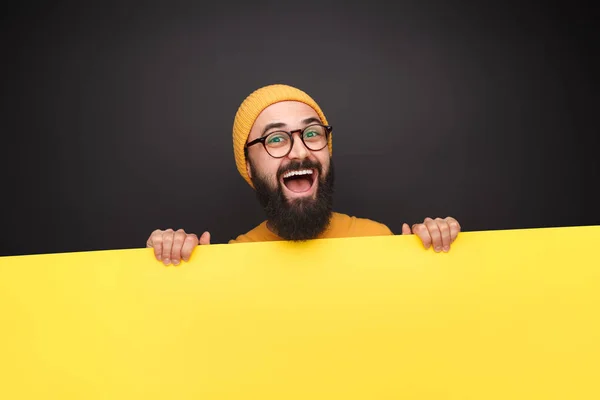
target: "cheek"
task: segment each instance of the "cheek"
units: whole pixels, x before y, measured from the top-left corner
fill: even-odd
[[[317,158],[318,162],[322,165],[324,175],[328,172],[330,163],[330,161],[329,152],[327,151],[325,152],[321,152],[317,154]]]
[[[254,173],[258,173],[263,179],[265,179],[272,184],[277,185],[277,180],[276,175],[280,164],[279,161],[270,157],[266,158],[261,156],[255,159],[254,165],[255,169]]]

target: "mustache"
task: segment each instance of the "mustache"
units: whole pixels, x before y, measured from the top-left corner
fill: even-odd
[[[305,159],[301,161],[292,161],[288,164],[284,166],[279,166],[277,173],[277,180],[280,180],[281,176],[287,172],[290,171],[302,169],[316,169],[321,177],[322,173],[322,166],[319,162]]]

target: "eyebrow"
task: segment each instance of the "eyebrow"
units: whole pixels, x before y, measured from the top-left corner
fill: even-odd
[[[283,128],[287,126],[285,123],[279,122],[274,122],[266,125],[262,132],[261,137],[265,135],[269,130],[276,128]],[[319,119],[315,117],[310,117],[301,121],[301,123],[305,125],[316,122],[317,123],[321,123],[320,119]]]

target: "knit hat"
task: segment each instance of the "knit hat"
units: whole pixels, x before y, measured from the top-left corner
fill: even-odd
[[[244,148],[251,130],[256,119],[264,109],[273,104],[284,101],[296,101],[304,103],[313,108],[321,120],[323,124],[328,125],[326,118],[319,106],[309,95],[301,90],[291,86],[282,84],[273,84],[257,89],[246,98],[240,106],[235,116],[233,127],[233,147],[235,160],[238,171],[245,180],[253,187],[254,187],[247,172]],[[332,154],[332,140],[330,134],[328,146],[330,154]]]

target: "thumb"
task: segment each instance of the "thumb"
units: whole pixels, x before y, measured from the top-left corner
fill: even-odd
[[[402,226],[402,235],[409,235],[411,234],[411,230],[408,224],[404,223]]]
[[[207,231],[205,231],[201,236],[199,240],[199,245],[209,245],[210,243],[210,233]]]

